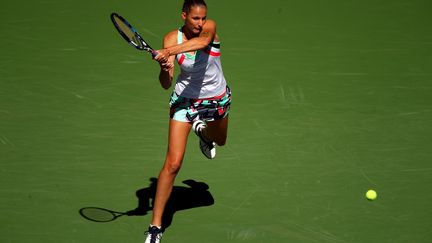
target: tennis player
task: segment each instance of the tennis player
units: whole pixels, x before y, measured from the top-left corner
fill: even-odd
[[[167,90],[171,87],[174,75],[174,62],[177,61],[180,67],[180,73],[176,80],[174,89],[170,98],[170,113],[168,147],[165,161],[159,175],[156,194],[153,206],[153,215],[145,243],[160,243],[163,231],[162,218],[165,206],[170,196],[175,178],[179,171],[184,157],[188,136],[191,129],[197,134],[201,151],[208,159],[213,159],[216,154],[216,145],[221,146],[225,144],[227,136],[228,117],[231,101],[231,93],[223,74],[220,58],[220,40],[216,32],[216,22],[207,18],[207,7],[204,0],[184,0],[181,16],[184,22],[183,26],[166,34],[163,41],[163,49],[157,51],[158,55],[154,59],[159,63],[161,68],[159,78],[162,87]]]

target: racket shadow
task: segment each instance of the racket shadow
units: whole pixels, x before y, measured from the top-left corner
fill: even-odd
[[[177,211],[184,210],[213,205],[214,203],[214,199],[209,190],[209,186],[205,183],[190,179],[181,182],[187,186],[174,186],[170,197],[165,208],[163,219],[163,229],[168,228],[172,223],[174,215]],[[134,209],[121,213],[122,215],[131,216],[143,216],[148,214],[152,210],[156,191],[157,179],[153,177],[150,180],[150,184],[148,187],[140,189],[136,191],[136,196],[138,199],[138,206]],[[84,218],[89,219],[89,218],[83,216],[81,212],[84,208],[80,209],[80,213]],[[107,209],[105,210],[112,211]],[[95,220],[91,220],[96,222]]]

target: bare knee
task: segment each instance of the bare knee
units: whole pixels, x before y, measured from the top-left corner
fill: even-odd
[[[227,132],[228,120],[226,117],[225,119],[209,122],[205,132],[206,137],[210,138],[208,139],[212,141],[213,141],[219,146],[223,146],[226,144],[227,136]]]
[[[210,137],[207,139],[214,142],[219,146],[224,146],[226,142],[227,138],[226,134],[214,133],[213,134],[209,134],[206,136]],[[208,136],[209,135],[211,136]]]
[[[218,138],[214,140],[216,141],[213,141],[219,146],[224,146],[226,143],[226,137],[222,138]]]
[[[182,159],[175,159],[167,158],[166,162],[165,160],[164,169],[167,170],[170,174],[177,175],[181,167],[182,163]]]

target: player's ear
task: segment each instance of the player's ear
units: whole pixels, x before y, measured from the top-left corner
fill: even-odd
[[[187,14],[187,13],[183,11],[181,15],[182,18],[185,22]]]

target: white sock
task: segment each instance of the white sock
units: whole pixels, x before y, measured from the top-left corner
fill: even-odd
[[[150,224],[150,228],[153,227],[157,227],[159,229],[163,228],[160,226],[158,226]]]

